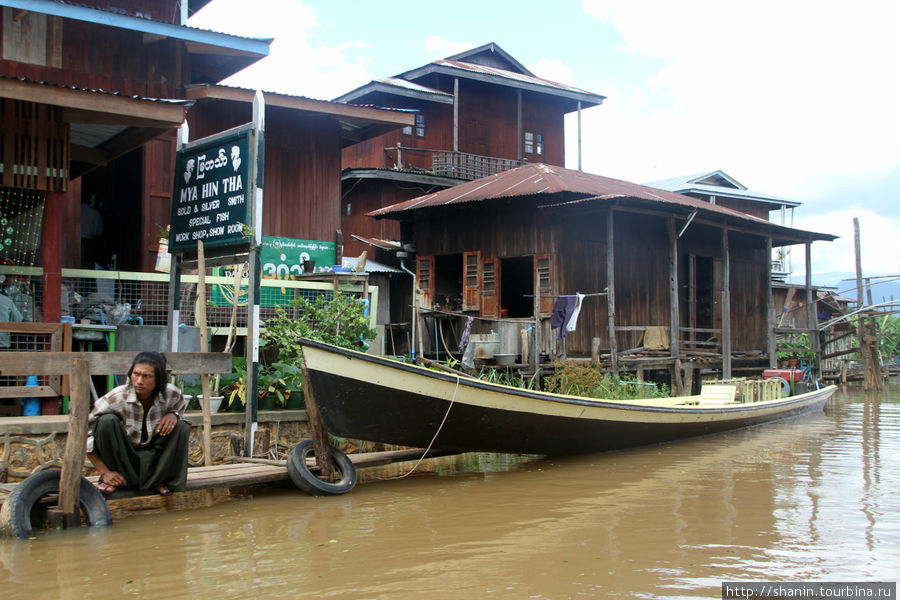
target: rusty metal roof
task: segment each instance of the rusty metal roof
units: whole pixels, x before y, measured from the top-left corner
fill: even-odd
[[[378,218],[401,218],[405,214],[416,210],[506,198],[532,196],[547,196],[548,202],[543,206],[562,206],[604,201],[633,200],[656,204],[665,204],[686,214],[694,210],[726,217],[731,220],[754,224],[779,231],[781,235],[800,234],[804,238],[832,240],[835,236],[786,228],[754,216],[688,196],[626,181],[540,163],[531,163],[519,167],[376,210],[366,214]]]
[[[416,209],[489,200],[498,198],[568,193],[568,199],[579,195],[584,199],[595,197],[631,197],[659,201],[666,201],[706,207],[715,206],[686,196],[624,181],[541,163],[530,163],[525,165],[367,213],[377,217],[391,216]]]

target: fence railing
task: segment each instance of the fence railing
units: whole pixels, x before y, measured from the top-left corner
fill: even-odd
[[[396,157],[395,168],[402,170],[417,170],[440,176],[470,181],[515,168],[526,163],[518,160],[486,156],[456,151],[438,150],[398,146],[389,148],[385,148],[385,152],[396,151]],[[424,155],[431,155],[430,161]]]
[[[168,299],[169,275],[164,273],[62,269],[61,312],[66,316],[110,324],[168,325]],[[42,322],[43,307],[42,268],[4,266],[0,270],[7,280],[0,286],[0,291],[13,301],[25,321]],[[336,285],[331,281],[278,280],[262,279],[260,283],[261,308],[259,317],[263,320],[273,317],[277,306],[289,308],[291,299],[301,296],[312,298],[319,295],[333,293]],[[234,277],[206,275],[205,279],[207,304],[207,322],[213,335],[227,333],[231,317]],[[184,325],[195,325],[198,279],[196,274],[184,274],[181,279],[180,318]],[[378,287],[340,281],[340,291],[358,296],[368,290],[370,327],[376,327]],[[237,325],[240,331],[247,327],[246,293],[246,282],[238,291]]]

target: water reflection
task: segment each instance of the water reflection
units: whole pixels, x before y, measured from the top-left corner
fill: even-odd
[[[717,436],[640,449],[559,460],[477,454],[431,460],[425,473],[400,479],[410,464],[363,471],[362,484],[345,497],[313,498],[287,488],[250,489],[243,498],[211,497],[194,510],[165,510],[153,505],[134,515],[121,515],[109,531],[53,534],[35,542],[0,541],[0,573],[6,597],[156,597],[429,598],[704,598],[717,597],[722,580],[881,580],[895,578],[900,552],[898,485],[900,481],[900,401],[895,388],[875,398],[853,392],[836,394],[822,415]]]

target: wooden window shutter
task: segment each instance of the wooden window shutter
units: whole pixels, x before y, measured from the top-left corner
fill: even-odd
[[[481,316],[499,318],[499,298],[500,268],[498,259],[486,259],[481,262],[482,279],[481,300]]]
[[[462,307],[464,311],[476,311],[480,309],[479,292],[481,285],[481,281],[479,265],[480,263],[480,252],[463,252],[464,285],[463,294],[463,305]]]
[[[541,317],[550,317],[556,300],[553,282],[552,260],[550,255],[545,254],[543,255],[535,255],[534,260],[535,278],[538,283],[538,287],[540,294],[540,304],[539,309]]]
[[[421,293],[420,300],[420,307],[429,309],[433,306],[435,286],[434,275],[434,256],[425,256],[417,258],[417,286]]]

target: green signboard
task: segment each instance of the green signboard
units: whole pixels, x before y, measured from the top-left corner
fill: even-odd
[[[336,260],[336,243],[331,242],[268,236],[262,236],[261,257],[261,280],[298,280],[303,272],[303,262],[314,261],[317,266],[330,268]],[[273,306],[286,305],[293,296],[293,290],[264,286],[261,291],[261,306]],[[231,304],[234,292],[234,285],[220,284],[213,286],[211,300],[215,306],[224,306]],[[234,269],[229,267],[218,267],[213,270],[213,274],[230,278],[234,278]],[[246,305],[247,290],[245,286],[241,291],[238,300],[239,305]]]
[[[282,280],[297,279],[303,272],[303,263],[309,260],[313,260],[318,267],[331,267],[336,259],[336,242],[330,242],[279,237],[264,236],[260,258],[262,279],[275,279]]]
[[[175,178],[169,244],[169,252],[182,252],[196,249],[198,240],[202,240],[205,246],[216,247],[246,244],[245,228],[250,222],[250,128],[187,146],[176,153]]]

